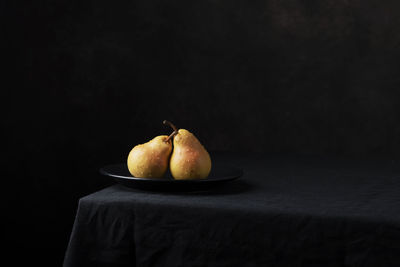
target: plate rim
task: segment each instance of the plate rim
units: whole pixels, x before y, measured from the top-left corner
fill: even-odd
[[[106,167],[127,165],[123,163],[117,163],[115,164],[109,164],[105,165],[99,169],[100,174],[111,177],[127,181],[147,182],[166,183],[182,184],[187,183],[193,184],[194,183],[206,183],[219,182],[233,180],[240,178],[245,173],[242,169],[226,164],[222,164],[218,166],[228,167],[238,173],[235,175],[231,175],[224,177],[212,179],[204,178],[206,179],[194,179],[178,180],[167,178],[169,177],[156,178],[134,177],[135,176],[130,177],[114,174],[105,171]]]

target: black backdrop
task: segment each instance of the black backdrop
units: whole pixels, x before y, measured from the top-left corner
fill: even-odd
[[[359,157],[372,156],[399,157],[400,153],[400,93],[400,5],[398,1],[359,0],[289,1],[266,0],[248,1],[214,0],[195,1],[173,0],[85,1],[30,1],[24,4],[13,2],[2,4],[4,50],[7,69],[2,90],[4,105],[3,129],[6,134],[3,146],[6,170],[4,179],[13,181],[6,204],[5,219],[11,226],[6,241],[19,254],[24,251],[25,258],[46,262],[61,263],[70,233],[79,197],[104,187],[111,182],[97,174],[98,167],[108,163],[123,162],[133,145],[144,142],[156,135],[170,133],[170,129],[162,125],[162,120],[167,119],[195,133],[210,151],[229,151],[239,153],[291,153]]]

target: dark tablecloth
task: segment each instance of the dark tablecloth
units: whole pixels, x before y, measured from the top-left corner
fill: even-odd
[[[264,157],[260,156],[245,157],[225,156],[214,159],[214,163],[227,162],[242,168],[245,173],[241,178],[224,186],[201,192],[153,192],[130,189],[120,185],[114,185],[80,199],[76,217],[63,266],[283,266],[400,266],[400,174],[398,161],[363,161],[305,158]]]

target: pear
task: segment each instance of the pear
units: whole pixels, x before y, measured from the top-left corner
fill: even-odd
[[[211,159],[209,154],[202,144],[199,141],[192,133],[185,129],[177,129],[173,124],[168,121],[164,121],[164,124],[170,125],[174,131],[171,135],[173,138],[173,151],[171,156],[169,165],[172,176],[177,180],[183,180],[202,179],[207,178],[211,170]]]
[[[164,176],[168,168],[169,160],[171,154],[172,148],[172,144],[171,140],[172,136],[161,135],[154,138],[148,142],[143,144],[136,145],[130,152],[128,156],[127,163],[128,168],[130,173],[135,177],[148,178],[160,178]]]

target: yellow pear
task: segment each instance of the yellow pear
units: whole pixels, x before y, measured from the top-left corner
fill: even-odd
[[[183,129],[178,130],[173,124],[165,120],[163,124],[169,124],[174,130],[173,135],[173,151],[171,156],[169,165],[172,176],[177,180],[203,179],[208,177],[211,170],[211,159],[209,154],[205,148],[193,134],[187,130]]]
[[[148,142],[143,144],[136,145],[130,152],[128,156],[127,163],[129,171],[134,177],[149,178],[159,178],[163,177],[166,172],[168,168],[169,160],[172,149],[171,136],[162,135],[154,138]]]

